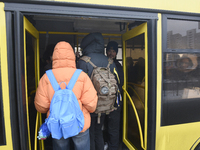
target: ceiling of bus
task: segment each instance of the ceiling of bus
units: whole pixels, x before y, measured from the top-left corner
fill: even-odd
[[[127,23],[132,23],[135,21],[120,20],[103,18],[85,17],[61,16],[38,15],[34,16],[31,16],[31,20],[35,22],[36,28],[40,31],[60,31],[62,30],[64,32],[88,32],[88,33],[92,32],[111,33],[118,34],[122,34],[126,32],[126,29]],[[64,25],[64,28],[60,28],[63,27]]]
[[[111,18],[104,18],[84,17],[70,16],[40,15],[26,15],[26,17],[35,27],[38,31],[55,32],[73,32],[84,33],[99,32],[107,34],[119,34],[120,36],[104,36],[104,39],[105,47],[109,41],[113,40],[117,42],[118,42],[119,46],[122,46],[121,40],[121,34],[125,33],[127,30],[127,25],[129,24],[134,25],[135,21],[133,20],[123,20]],[[40,34],[40,51],[43,52],[48,44],[55,44],[58,42],[63,40],[68,42],[74,47],[76,47],[78,42],[78,45],[80,45],[82,38],[86,35],[75,35],[57,34],[51,35],[53,34],[46,35],[48,34]]]

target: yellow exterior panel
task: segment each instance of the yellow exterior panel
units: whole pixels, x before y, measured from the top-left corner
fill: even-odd
[[[192,123],[177,125],[161,127],[157,130],[156,141],[156,150],[189,150],[195,142],[199,137],[200,129],[200,122],[196,123]]]
[[[97,1],[89,0],[83,0],[85,1],[79,0],[45,0],[48,1],[53,1],[64,2],[81,3],[88,4],[107,5],[117,6],[130,7],[138,8],[153,9],[165,10],[174,11],[190,12],[195,13],[200,13],[200,1],[198,0],[190,0],[192,1],[184,0],[165,0],[167,1],[159,0],[125,0],[127,1],[121,0],[114,0],[116,1],[110,0],[95,0]]]
[[[161,102],[162,94],[161,96],[162,90],[162,62],[162,29],[161,14],[158,14],[157,31],[157,98],[156,125],[156,150],[189,150],[195,142],[199,138],[200,128],[200,122],[198,122],[183,124],[177,125],[161,126]]]
[[[11,150],[13,149],[12,138],[11,128],[10,115],[10,108],[9,101],[10,103],[9,97],[9,93],[8,76],[8,72],[7,55],[7,48],[6,31],[6,27],[4,7],[4,3],[0,3],[0,16],[1,20],[0,27],[0,48],[1,66],[1,75],[2,89],[3,107],[4,121],[6,141],[6,145],[0,147],[1,150]]]
[[[161,83],[162,79],[162,46],[161,42],[162,38],[161,39],[162,35],[162,27],[161,25],[162,21],[161,14],[158,14],[157,29],[157,108],[156,115],[157,113],[156,120],[156,127],[157,127],[156,129],[157,131],[160,126],[161,122],[160,119],[161,121],[161,96],[162,90],[161,92],[162,86],[162,81]]]

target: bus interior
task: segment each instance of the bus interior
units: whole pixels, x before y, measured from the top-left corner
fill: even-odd
[[[0,146],[4,149],[27,149],[31,150],[44,149],[50,150],[53,147],[48,147],[48,139],[44,141],[37,139],[39,128],[46,118],[46,114],[41,114],[36,111],[34,104],[35,93],[40,79],[47,69],[53,49],[58,42],[65,41],[71,45],[75,53],[79,53],[82,57],[81,40],[90,33],[99,32],[103,35],[104,41],[104,51],[106,56],[106,47],[109,41],[116,41],[118,44],[118,53],[116,58],[123,67],[124,74],[123,97],[123,111],[121,119],[122,131],[120,136],[122,140],[120,144],[126,145],[128,149],[147,150],[189,149],[193,150],[199,149],[200,145],[200,137],[199,132],[200,119],[198,114],[200,113],[199,105],[200,89],[199,79],[200,73],[200,31],[199,2],[177,1],[172,1],[167,5],[161,1],[155,0],[150,2],[147,0],[134,2],[130,0],[126,1],[79,1],[55,0],[23,1],[19,2],[11,0],[7,0],[0,3],[1,10],[0,11],[1,21],[0,32],[1,80],[2,88],[0,92],[2,99],[0,103]],[[192,7],[187,7],[189,3]],[[105,134],[106,126],[103,131]]]
[[[127,41],[126,42],[126,52],[127,53],[123,53],[123,42],[122,35],[147,21],[142,20],[124,19],[109,18],[84,16],[51,15],[41,14],[25,14],[25,16],[30,23],[38,30],[39,34],[39,50],[40,66],[36,69],[34,61],[36,56],[34,50],[34,44],[35,40],[29,32],[26,32],[26,60],[27,80],[28,102],[28,110],[29,118],[25,127],[28,127],[30,131],[30,139],[29,148],[31,144],[31,149],[34,149],[33,143],[36,141],[35,128],[36,126],[38,128],[36,124],[37,112],[34,106],[34,100],[35,92],[37,84],[35,82],[37,69],[40,71],[40,76],[41,78],[44,72],[43,69],[46,63],[44,59],[46,54],[48,55],[47,48],[51,45],[56,46],[54,45],[60,41],[65,41],[70,43],[74,50],[74,52],[79,52],[82,56],[80,45],[81,41],[83,37],[90,33],[95,32],[99,32],[103,34],[105,47],[106,48],[108,41],[116,41],[118,44],[118,50],[117,59],[123,66],[123,55],[125,54],[126,62],[126,73],[125,73],[127,85],[128,92],[136,108],[139,118],[141,126],[143,136],[144,138],[145,103],[145,79],[144,81],[145,73],[145,45],[144,34],[139,35]],[[128,100],[126,110],[128,114],[126,118],[127,124],[126,130],[128,139],[138,150],[142,149],[141,146],[141,134],[138,127],[137,118],[133,109],[132,108],[131,100]],[[42,118],[45,118],[45,115],[42,115]],[[28,131],[28,129],[24,131]]]

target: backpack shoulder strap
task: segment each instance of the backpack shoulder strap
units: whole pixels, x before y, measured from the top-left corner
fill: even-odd
[[[119,85],[120,83],[120,81],[119,76],[115,68],[114,69],[114,73],[117,77]]]
[[[56,91],[59,89],[59,86],[60,88],[59,84],[58,84],[56,79],[51,69],[49,70],[47,70],[46,73],[51,84],[55,92]]]
[[[81,69],[76,69],[76,70],[71,78],[67,87],[68,87],[68,89],[72,90],[79,76],[82,71]]]
[[[107,67],[108,69],[113,62],[113,59],[109,58],[108,59],[108,63]]]
[[[97,67],[92,61],[91,63],[91,59],[90,61],[91,57],[85,56],[81,57],[80,59],[86,62],[89,62],[94,68],[98,68]]]

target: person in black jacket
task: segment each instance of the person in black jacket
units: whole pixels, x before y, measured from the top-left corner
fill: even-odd
[[[101,33],[95,32],[97,33],[91,33],[84,37],[82,41],[80,46],[82,49],[82,56],[86,56],[91,57],[91,61],[98,67],[107,67],[108,63],[108,56],[107,58],[104,54],[104,41],[103,37]],[[89,132],[90,132],[90,149],[93,150],[103,150],[104,148],[104,142],[102,130],[102,125],[104,124],[105,114],[101,114],[100,120],[100,124],[97,123],[98,115],[94,113],[92,113],[91,116],[91,124]],[[81,69],[89,75],[90,78],[93,70],[93,66],[89,63],[86,63],[86,62],[80,59],[79,59],[77,63],[77,68]],[[110,66],[111,72],[113,73],[116,67],[114,63],[113,62]]]
[[[108,145],[108,149],[111,150],[118,150],[120,139],[122,127],[121,121],[122,119],[122,99],[121,95],[120,98],[118,95],[118,100],[116,104],[115,103],[115,107],[117,107],[117,110],[112,111],[110,114],[106,115],[106,120],[105,122],[107,127],[108,139],[107,138]],[[110,41],[107,46],[106,51],[108,57],[113,59],[115,64],[117,68],[118,78],[119,78],[118,83],[118,87],[120,91],[121,94],[122,92],[122,88],[124,80],[124,76],[123,69],[122,65],[116,60],[116,56],[118,52],[118,43],[114,41]]]

